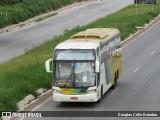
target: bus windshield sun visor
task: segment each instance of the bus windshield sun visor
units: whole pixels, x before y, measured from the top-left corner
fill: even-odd
[[[55,60],[95,60],[95,51],[93,50],[56,50],[55,53]]]

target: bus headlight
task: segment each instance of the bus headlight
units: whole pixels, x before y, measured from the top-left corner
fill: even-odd
[[[63,93],[59,90],[53,89],[54,94],[55,93],[59,93],[61,94]]]
[[[85,93],[90,94],[97,92],[95,88],[94,90],[90,90]]]

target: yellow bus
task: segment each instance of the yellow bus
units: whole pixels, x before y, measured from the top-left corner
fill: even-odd
[[[118,80],[121,74],[122,63],[121,58],[122,53],[121,49],[121,45],[120,32],[117,28],[94,28],[92,29],[88,29],[84,31],[78,33],[74,35],[68,40],[57,45],[55,48],[53,59],[48,59],[45,63],[46,71],[53,74],[53,101],[64,102],[100,102],[103,95],[109,88],[115,88],[117,84],[117,80]]]

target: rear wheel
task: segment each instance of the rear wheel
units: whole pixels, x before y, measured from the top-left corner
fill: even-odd
[[[117,69],[117,81],[119,78],[119,71]]]
[[[115,74],[114,79],[114,83],[111,87],[111,89],[115,89],[117,85],[117,81],[118,75]]]

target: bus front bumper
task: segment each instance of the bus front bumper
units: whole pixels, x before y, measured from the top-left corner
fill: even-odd
[[[77,95],[68,95],[56,93],[53,93],[53,101],[62,102],[94,102],[98,101],[99,98],[98,97],[97,92],[91,94]]]

